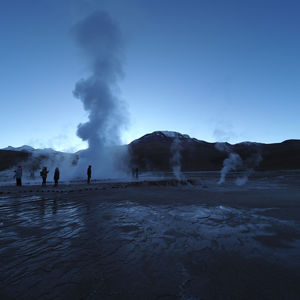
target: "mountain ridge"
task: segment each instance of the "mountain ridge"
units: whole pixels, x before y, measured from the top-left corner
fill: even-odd
[[[295,139],[291,139],[278,143],[261,143],[248,141],[232,144],[225,142],[206,142],[175,131],[154,131],[136,139],[127,145],[129,154],[128,169],[132,166],[138,166],[141,171],[172,171],[172,165],[171,160],[174,149],[174,140],[178,144],[177,155],[179,155],[179,162],[183,171],[220,170],[223,166],[224,160],[229,157],[229,153],[235,153],[239,155],[243,161],[249,163],[253,162],[253,167],[257,170],[300,169],[300,140]],[[54,150],[50,148],[40,149],[36,149],[28,145],[24,145],[20,147],[15,147],[9,146],[0,150],[0,171],[14,166],[31,158],[35,160],[35,167],[39,167],[42,161],[48,159],[55,161],[60,161],[66,156],[71,164],[75,164],[78,159],[78,155],[82,150],[75,153],[66,153]]]
[[[294,139],[286,140],[282,142],[269,144],[265,143],[251,142],[247,141],[234,144],[226,142],[216,142],[212,143],[185,136],[177,132],[180,146],[180,157],[181,167],[183,171],[221,170],[224,160],[229,157],[229,153],[235,153],[239,155],[244,163],[257,170],[300,169],[300,140]],[[129,144],[128,146],[132,161],[132,164],[137,165],[143,170],[159,170],[170,171],[172,168],[170,161],[172,154],[171,148],[175,138],[164,134],[162,131],[156,131],[150,134],[147,134]]]

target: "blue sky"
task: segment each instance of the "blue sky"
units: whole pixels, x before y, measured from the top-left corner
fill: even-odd
[[[59,150],[74,151],[86,146],[76,135],[77,124],[87,121],[87,115],[80,101],[73,97],[72,92],[78,80],[87,76],[85,61],[70,34],[71,26],[94,10],[101,9],[107,11],[120,25],[125,41],[124,77],[119,83],[122,99],[127,103],[130,123],[122,137],[124,144],[154,130],[175,130],[206,141],[228,141],[233,143],[247,140],[267,143],[299,138],[300,126],[299,116],[300,106],[300,34],[300,1],[252,0],[209,0],[205,1],[145,0],[76,1],[66,0],[2,0],[0,10],[0,80],[1,84],[0,101],[0,148],[27,144],[37,147],[52,147]]]

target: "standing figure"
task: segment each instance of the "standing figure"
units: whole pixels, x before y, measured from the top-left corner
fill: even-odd
[[[87,170],[87,183],[90,184],[91,174],[91,166],[90,164]]]
[[[40,173],[40,177],[41,176],[43,180],[42,184],[43,186],[47,184],[46,183],[47,175],[49,171],[48,171],[46,166],[45,165]]]
[[[138,167],[134,166],[133,168],[132,166],[132,177],[136,179],[138,179],[138,171],[139,173]]]
[[[18,167],[15,171],[16,185],[18,186],[22,186],[22,168],[23,167],[19,166]]]
[[[54,173],[54,182],[55,182],[54,186],[57,186],[58,184],[59,176],[60,174],[59,169],[57,166]]]

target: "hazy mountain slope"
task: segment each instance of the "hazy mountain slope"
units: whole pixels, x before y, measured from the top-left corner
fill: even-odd
[[[174,140],[174,135],[170,134],[166,134],[163,132],[158,131],[146,135],[137,140],[136,140],[129,144],[129,151],[131,155],[133,164],[139,165],[141,169],[154,170],[161,170],[168,171],[172,169],[170,162],[172,155],[171,146]],[[215,144],[197,140],[186,135],[178,134],[180,149],[182,170],[210,170],[221,169],[223,160],[226,158],[226,153],[221,152],[215,148]]]
[[[172,166],[171,159],[174,154],[171,147],[175,139],[178,139],[181,167],[183,171],[215,170],[219,170],[223,167],[223,162],[232,152],[239,154],[243,161],[245,167],[253,168],[259,170],[300,169],[300,140],[288,140],[281,143],[268,144],[247,142],[240,143],[233,145],[226,143],[210,143],[191,138],[187,135],[183,135],[179,133],[167,131],[157,131],[150,134],[147,134],[129,144],[128,149],[131,160],[131,164],[127,167],[138,166],[141,171],[172,171]],[[12,150],[0,150],[0,171],[11,168],[21,163],[32,176],[44,165],[53,169],[56,165],[68,167],[76,164],[79,157],[79,153],[72,154],[59,152],[52,149],[35,149],[29,146],[24,146],[17,148],[10,147],[6,148]]]
[[[39,175],[39,171],[43,166],[47,166],[51,170],[58,166],[61,167],[68,168],[77,164],[78,158],[78,154],[60,152],[52,149],[35,149],[29,146],[24,145],[24,146],[16,148],[10,147],[5,148],[10,150],[0,150],[0,171],[6,170],[17,166],[18,165],[22,165],[25,177],[34,178]]]
[[[8,150],[0,150],[0,171],[10,168],[17,165],[18,164],[23,161],[27,161],[30,156],[31,158],[31,153],[27,152],[18,151]]]
[[[224,159],[228,157],[231,152],[239,154],[248,167],[254,168],[258,170],[300,169],[300,140],[293,140],[285,141],[281,143],[269,144],[245,142],[233,145],[226,143],[209,143],[192,138],[186,135],[177,134],[180,142],[181,166],[183,171],[212,170],[221,170]],[[136,164],[143,170],[159,170],[170,171],[172,168],[170,161],[172,155],[171,146],[174,140],[174,135],[170,134],[164,134],[164,132],[157,131],[146,135],[136,140],[129,144],[129,149],[132,159],[132,165]]]

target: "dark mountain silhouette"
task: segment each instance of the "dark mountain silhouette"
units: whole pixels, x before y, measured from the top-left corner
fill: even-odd
[[[32,154],[28,152],[9,150],[0,150],[0,171],[10,168],[17,165],[19,163],[23,161],[26,161],[31,155]]]
[[[172,171],[172,166],[171,162],[172,152],[171,146],[176,138],[179,142],[180,147],[179,151],[182,171],[220,170],[222,168],[224,159],[228,157],[230,152],[239,154],[243,161],[244,167],[251,168],[258,170],[287,170],[300,169],[300,140],[287,140],[281,143],[265,144],[261,143],[245,142],[236,144],[222,143],[210,143],[203,141],[175,132],[159,131],[155,131],[131,142],[128,146],[128,150],[130,155],[130,166],[135,166],[139,167],[140,171]],[[12,150],[0,150],[0,171],[7,169],[32,159],[36,163],[36,168],[40,168],[40,162],[45,159],[60,155],[60,152],[50,149],[42,150],[36,158],[32,153],[39,150],[30,150],[29,146],[24,146],[15,151],[13,147],[7,148]],[[74,155],[74,160],[73,164],[75,165],[79,155],[73,154],[68,155]]]
[[[171,153],[171,147],[176,135],[180,141],[181,165],[182,171],[219,170],[222,168],[224,159],[228,157],[231,152],[239,154],[246,166],[258,170],[300,169],[300,140],[288,140],[281,143],[268,144],[247,142],[240,143],[232,145],[228,143],[210,143],[192,138],[186,135],[172,132],[157,131],[150,134],[147,134],[128,145],[133,164],[138,165],[143,170],[153,170],[170,171],[172,168],[170,163]]]

